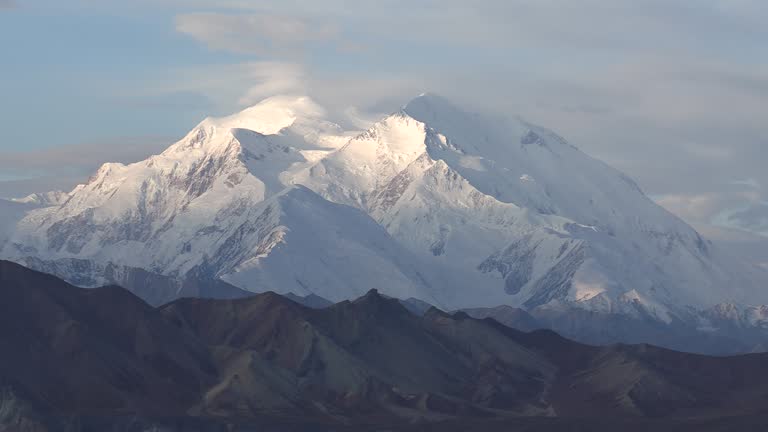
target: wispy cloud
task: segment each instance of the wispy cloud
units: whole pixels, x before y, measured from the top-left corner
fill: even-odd
[[[739,229],[768,237],[768,201],[760,201],[756,202],[752,202],[743,207],[731,210],[727,210],[723,212],[715,218],[715,223],[725,227]]]
[[[229,51],[234,53],[264,55],[264,54],[279,55],[281,50],[301,48],[307,44],[330,40],[337,35],[338,30],[330,24],[302,19],[296,17],[262,14],[187,13],[176,16],[176,30],[205,44],[212,49]]]
[[[5,177],[0,179],[0,197],[6,198],[23,196],[33,192],[42,192],[50,190],[66,190],[86,179],[97,170],[100,165],[106,162],[114,162],[129,163],[141,160],[166,148],[175,139],[168,137],[136,137],[132,138],[115,139],[98,143],[85,143],[73,145],[66,145],[28,151],[0,151],[0,171]]]
[[[203,65],[166,69],[163,74],[147,79],[140,89],[119,90],[114,93],[113,97],[123,100],[151,101],[160,100],[172,95],[196,95],[192,100],[206,101],[210,111],[205,115],[225,115],[270,96],[281,94],[306,94],[308,85],[305,66],[299,63],[287,61],[245,61],[241,63],[217,65]]]
[[[106,142],[59,146],[29,151],[0,151],[0,169],[4,172],[45,170],[88,167],[110,161],[128,163],[140,160],[147,156],[162,150],[172,142],[174,138],[162,137],[137,137],[133,138],[114,139]]]
[[[752,184],[737,183],[732,186],[743,186],[731,192],[713,192],[697,194],[668,195],[656,197],[657,202],[688,222],[704,236],[745,261],[768,268],[768,202],[763,201],[758,191],[754,189]]]
[[[306,78],[304,69],[298,64],[274,62],[258,62],[245,65],[245,72],[251,81],[252,81],[238,101],[242,105],[251,105],[267,97],[279,94],[296,93],[304,93],[306,90]]]
[[[732,187],[730,191],[711,192],[696,194],[671,194],[654,197],[658,203],[684,219],[692,223],[768,236],[768,202],[764,198],[762,191],[752,183],[744,183],[740,181],[731,183]]]

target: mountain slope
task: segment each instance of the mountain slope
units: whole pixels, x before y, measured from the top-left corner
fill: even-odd
[[[507,306],[567,313],[574,308],[598,314],[618,315],[670,325],[683,321],[702,329],[716,319],[699,314],[719,304],[768,304],[765,272],[728,258],[679,219],[657,206],[626,176],[576,149],[551,131],[518,119],[469,114],[434,95],[422,95],[362,133],[348,132],[325,120],[323,109],[305,97],[274,97],[229,117],[205,120],[163,153],[132,165],[106,164],[85,184],[79,186],[56,205],[31,210],[19,221],[10,217],[11,231],[0,255],[64,277],[85,287],[140,279],[131,268],[172,279],[178,288],[187,280],[221,280],[250,291],[274,290],[337,300],[356,297],[372,287],[399,298],[414,298],[449,309]]]
[[[205,281],[221,278],[247,289],[262,291],[273,289],[304,294],[316,293],[328,299],[353,298],[386,279],[383,289],[396,296],[417,295],[439,304],[427,291],[427,283],[408,260],[408,254],[363,213],[322,200],[306,188],[284,186],[282,178],[333,150],[345,138],[337,126],[318,118],[323,111],[307,98],[272,98],[231,117],[205,120],[180,141],[161,154],[131,165],[105,164],[86,184],[78,186],[61,205],[32,211],[17,226],[16,233],[2,253],[37,269],[55,272],[83,286],[130,282],[135,279],[148,280],[137,269],[174,279],[180,296],[190,274]],[[168,296],[152,294],[146,298],[156,304]],[[142,288],[131,283],[131,288],[140,293]]]
[[[433,308],[420,317],[411,313],[396,299],[387,299],[373,290],[360,298],[319,309],[308,308],[271,292],[237,300],[181,299],[155,310],[122,288],[77,289],[55,278],[8,262],[0,262],[0,380],[1,421],[16,425],[84,419],[70,424],[73,431],[94,418],[101,418],[101,430],[115,430],[107,425],[145,418],[176,419],[177,425],[221,419],[233,425],[241,423],[314,424],[333,429],[346,425],[364,428],[447,421],[458,424],[536,417],[558,417],[573,424],[630,417],[642,424],[646,418],[666,419],[659,423],[764,414],[768,387],[766,354],[724,358],[685,354],[643,345],[633,346],[592,347],[571,342],[548,330],[525,333],[505,327],[493,320],[476,320],[462,313],[451,315]]]
[[[429,286],[409,259],[409,253],[392,240],[388,233],[363,213],[353,208],[328,202],[307,188],[295,185],[267,201],[260,207],[256,207],[260,213],[244,219],[253,225],[238,230],[237,242],[224,242],[214,255],[218,261],[208,262],[222,273],[223,280],[256,291],[272,290],[283,293],[291,292],[303,295],[313,294],[334,301],[357,297],[381,282],[392,296],[412,294],[435,301]],[[256,245],[247,254],[239,257],[243,243]]]
[[[402,111],[388,117],[296,177],[295,181],[307,185],[328,199],[364,209],[406,247],[422,258],[422,265],[437,267],[440,274],[452,273],[449,279],[472,290],[446,293],[448,304],[455,307],[493,306],[503,304],[532,308],[558,302],[603,312],[650,316],[668,322],[688,306],[703,308],[724,301],[763,303],[768,298],[758,286],[764,275],[730,261],[683,222],[651,201],[624,175],[586,155],[550,131],[516,119],[488,118],[466,113],[435,96],[423,95],[407,104]]]
[[[0,363],[0,383],[28,396],[47,411],[61,410],[86,414],[93,414],[140,411],[150,413],[183,412],[183,408],[195,402],[194,394],[211,383],[215,370],[206,350],[192,336],[181,334],[155,310],[122,288],[109,287],[90,290],[75,288],[52,276],[35,272],[6,261],[0,261],[0,349],[3,353]]]
[[[203,229],[230,217],[245,205],[255,204],[284,189],[279,184],[280,174],[294,165],[304,163],[334,148],[333,126],[314,118],[319,108],[305,98],[289,99],[271,99],[231,117],[205,120],[180,141],[163,152],[144,161],[128,165],[110,163],[103,165],[86,184],[78,186],[61,205],[32,212],[19,226],[19,242],[40,256],[86,258],[96,256],[109,256],[127,261],[118,264],[139,263],[138,257],[126,256],[128,247],[154,240],[171,229],[191,231]],[[192,266],[170,270],[176,273],[186,273]],[[141,267],[153,270],[151,263],[142,263]],[[38,236],[36,231],[44,231],[44,236]],[[307,123],[314,127],[306,132]],[[267,137],[280,131],[280,135]],[[138,255],[147,255],[141,250]]]
[[[15,202],[10,200],[0,199],[0,251],[4,247],[6,242],[14,235],[17,223],[32,209],[36,206],[32,204]]]

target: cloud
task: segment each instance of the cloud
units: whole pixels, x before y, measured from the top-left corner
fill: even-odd
[[[21,198],[34,193],[53,191],[59,190],[64,191],[70,191],[78,184],[82,183],[89,177],[81,175],[69,175],[63,174],[61,175],[46,176],[15,180],[0,180],[0,199],[4,199]]]
[[[731,255],[742,259],[747,263],[751,263],[768,269],[768,237],[758,235],[742,230],[706,225],[694,224],[694,227],[703,235],[714,242]]]
[[[760,1],[701,0],[693,4],[687,0],[614,0],[608,3],[600,0],[488,0],[469,2],[462,0],[427,0],[416,2],[404,0],[362,1],[326,0],[321,2],[301,0],[265,1],[234,0],[152,0],[152,2],[189,8],[240,10],[243,15],[274,16],[291,20],[298,15],[305,22],[312,19],[322,22],[326,20],[342,21],[345,27],[363,27],[368,34],[394,42],[405,41],[441,41],[445,43],[466,45],[482,43],[492,47],[526,46],[540,48],[582,48],[616,50],[652,48],[653,52],[678,50],[688,51],[704,37],[732,39],[737,34],[748,38],[765,32],[763,22],[766,12]],[[229,23],[241,28],[243,21]]]
[[[768,269],[768,203],[762,200],[756,191],[741,190],[729,193],[710,193],[694,195],[670,195],[655,197],[658,203],[685,220],[706,238],[713,241],[728,253],[743,260]],[[749,189],[754,185],[748,184]]]
[[[457,94],[463,87],[481,95],[469,95],[477,104],[520,114],[533,121],[555,129],[577,146],[637,178],[644,189],[653,194],[695,194],[728,190],[727,181],[747,175],[762,184],[768,184],[768,173],[759,166],[768,156],[768,130],[762,117],[768,95],[746,89],[746,84],[761,80],[768,82],[768,74],[746,70],[738,64],[731,65],[680,58],[672,62],[662,58],[625,60],[613,65],[587,71],[559,70],[531,78],[528,73],[508,74],[511,78],[486,76],[476,85],[467,81],[459,88],[446,90]],[[595,106],[601,109],[581,110],[569,107]],[[730,79],[715,79],[716,74]]]
[[[718,194],[671,194],[655,197],[657,203],[684,219],[693,223],[710,224],[714,216],[718,214],[727,203],[722,201],[729,201],[728,197],[724,197]]]
[[[67,190],[86,179],[97,170],[99,166],[105,162],[131,163],[144,159],[150,155],[159,153],[175,140],[168,137],[135,137],[96,143],[85,143],[73,145],[65,145],[29,151],[0,151],[0,171],[5,177],[0,179],[0,197],[12,198],[26,195],[33,192],[43,192],[51,190]]]
[[[762,235],[768,237],[768,202],[764,201],[750,203],[745,207],[723,212],[715,218],[715,222],[725,227],[730,227]]]
[[[147,79],[140,88],[131,88],[127,93],[115,93],[113,97],[123,100],[162,100],[170,95],[197,95],[196,99],[206,102],[208,110],[204,115],[226,115],[271,96],[282,94],[306,94],[308,83],[305,69],[302,64],[285,61],[249,61],[244,63],[192,66],[166,69],[154,76]]]
[[[18,5],[15,0],[0,0],[0,10],[7,9],[12,9],[18,7]]]
[[[136,137],[97,143],[88,143],[72,145],[67,145],[29,151],[0,151],[0,169],[7,173],[43,170],[47,171],[62,168],[77,168],[91,166],[109,161],[126,163],[136,161],[161,150],[168,146],[173,139],[166,137]]]
[[[690,223],[707,226],[750,233],[768,237],[768,201],[764,200],[763,194],[750,183],[734,182],[734,186],[748,186],[743,190],[735,190],[728,192],[714,192],[698,194],[672,194],[655,197],[656,202]]]
[[[308,44],[330,40],[337,35],[337,30],[334,26],[320,22],[313,22],[295,17],[258,14],[189,13],[176,16],[176,30],[206,44],[211,49],[228,51],[240,54],[249,54],[262,55],[266,54],[279,55],[281,50],[300,48]]]
[[[238,100],[239,105],[252,105],[270,96],[281,94],[293,94],[304,93],[306,90],[306,79],[305,72],[301,66],[297,64],[274,62],[258,62],[245,65],[245,73],[251,81],[244,94]]]

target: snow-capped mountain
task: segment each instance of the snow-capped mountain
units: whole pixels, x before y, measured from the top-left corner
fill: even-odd
[[[16,234],[4,253],[37,268],[63,269],[67,266],[45,266],[38,259],[55,262],[75,258],[123,265],[181,278],[191,272],[225,279],[254,291],[275,290],[305,294],[315,293],[334,300],[358,296],[368,291],[371,280],[385,277],[392,294],[414,294],[432,300],[416,268],[407,259],[408,254],[384,230],[359,210],[329,202],[301,186],[286,186],[282,178],[328,154],[347,139],[337,125],[321,120],[322,109],[306,98],[272,98],[231,117],[204,120],[185,137],[161,154],[131,165],[104,164],[86,184],[78,186],[62,204],[32,211],[18,225]],[[111,281],[88,275],[95,285]],[[82,275],[63,275],[72,281],[84,281]]]
[[[651,201],[629,177],[588,156],[551,131],[516,118],[482,116],[465,112],[436,96],[422,95],[361,133],[346,130],[324,119],[324,110],[306,97],[274,97],[230,117],[206,119],[163,153],[134,164],[104,164],[90,180],[46,207],[30,210],[15,226],[0,255],[24,263],[50,263],[74,259],[123,265],[173,277],[197,274],[220,279],[247,290],[319,295],[332,300],[356,297],[373,287],[400,299],[412,297],[450,309],[507,305],[529,309],[574,307],[591,311],[621,314],[667,322],[722,303],[768,304],[765,273],[727,258],[685,223]]]
[[[554,133],[516,118],[486,118],[461,111],[437,96],[422,95],[301,174],[296,179],[330,200],[359,207],[388,229],[392,236],[460,287],[445,293],[446,303],[460,307],[506,304],[531,308],[554,302],[564,302],[606,312],[649,313],[667,322],[680,306],[706,307],[723,301],[764,302],[768,297],[741,266],[731,263],[687,225],[646,197],[634,182],[621,173],[579,151]]]
[[[42,207],[54,206],[63,203],[67,195],[66,193],[59,191],[54,191],[45,193],[34,193],[22,198],[4,199],[0,198],[0,252],[4,245],[14,234],[16,228],[16,224],[31,210]]]
[[[0,249],[1,251],[5,244],[15,233],[16,225],[28,212],[37,207],[34,205],[25,203],[21,203],[11,200],[0,199]]]
[[[56,190],[58,191],[53,191],[41,193],[33,193],[22,198],[14,198],[9,201],[17,203],[35,205],[43,207],[48,206],[60,205],[66,200],[69,194],[65,192]]]

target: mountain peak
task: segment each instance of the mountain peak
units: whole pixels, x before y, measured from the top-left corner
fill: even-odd
[[[402,305],[398,299],[385,296],[380,293],[378,289],[372,288],[365,294],[351,302],[354,306],[371,314],[377,314],[384,313],[398,315],[411,316],[410,312]]]
[[[441,96],[431,93],[423,93],[418,96],[407,103],[402,109],[402,111],[415,119],[426,123],[432,120],[449,118],[458,116],[463,114],[456,106],[446,99]]]
[[[325,110],[308,96],[295,96],[281,95],[265,99],[252,106],[248,107],[237,113],[228,116],[217,118],[208,118],[202,123],[220,128],[233,129],[246,129],[266,135],[273,135],[290,126],[298,119],[303,118],[319,119],[325,116]]]
[[[455,106],[449,100],[435,93],[428,92],[424,92],[409,101],[403,108],[407,109],[410,106],[415,106],[421,104],[439,105],[450,106]]]

